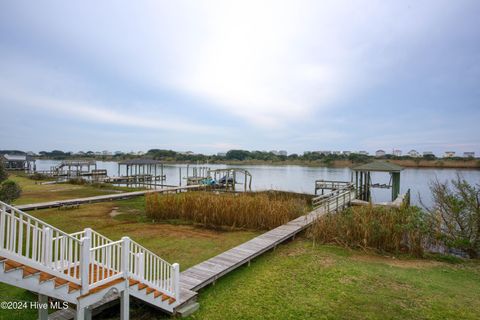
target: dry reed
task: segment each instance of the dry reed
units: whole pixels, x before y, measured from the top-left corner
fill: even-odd
[[[339,213],[334,213],[325,215],[313,224],[308,233],[313,240],[320,243],[333,243],[353,248],[370,248],[385,252],[397,253],[402,252],[409,253],[416,256],[422,256],[424,245],[428,237],[428,231],[422,211],[415,207],[392,209],[380,207],[364,206],[366,207],[353,207]]]
[[[279,226],[305,213],[307,206],[307,201],[301,198],[278,193],[218,194],[206,192],[187,192],[189,193],[163,195],[151,194],[146,196],[146,213],[149,218],[159,221],[173,219],[179,219],[196,223],[211,228],[219,228],[224,227],[245,229],[266,230]]]

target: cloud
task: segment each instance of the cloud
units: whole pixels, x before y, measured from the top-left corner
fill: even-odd
[[[47,110],[56,115],[61,114],[73,119],[79,119],[90,122],[149,129],[164,130],[177,132],[198,133],[207,133],[213,131],[222,132],[223,128],[202,125],[159,114],[154,117],[139,116],[128,112],[120,112],[108,107],[98,104],[75,100],[71,100],[35,95],[28,91],[25,91],[20,88],[13,88],[9,84],[0,82],[0,99],[25,106]]]

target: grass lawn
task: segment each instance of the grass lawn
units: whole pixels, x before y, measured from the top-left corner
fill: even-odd
[[[297,239],[259,258],[248,267],[243,267],[218,281],[216,285],[206,288],[199,296],[200,310],[189,319],[478,319],[480,314],[480,261],[473,261],[454,264],[429,260],[394,259],[332,246],[312,246],[311,240]]]
[[[110,194],[123,191],[126,192],[135,190],[130,188],[114,187],[100,188],[87,185],[77,185],[65,183],[46,185],[42,185],[40,181],[35,181],[28,178],[13,174],[10,174],[9,179],[10,179],[16,182],[21,186],[22,190],[20,198],[14,201],[14,205],[29,204],[31,203],[44,202],[76,198],[80,198],[101,195]]]

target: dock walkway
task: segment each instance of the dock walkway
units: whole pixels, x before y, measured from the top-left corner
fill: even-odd
[[[95,196],[82,198],[62,200],[30,204],[20,205],[15,207],[21,210],[25,211],[49,208],[61,207],[66,206],[71,206],[90,203],[101,202],[116,200],[127,199],[154,193],[180,192],[183,191],[199,189],[205,187],[201,185],[191,185],[189,186],[171,187],[162,189],[154,190],[148,190],[129,192],[112,194]]]

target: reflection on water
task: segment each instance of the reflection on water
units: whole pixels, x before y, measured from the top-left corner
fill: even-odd
[[[237,165],[233,166],[213,164],[207,166],[213,169],[235,167],[244,168],[252,174],[252,190],[274,189],[307,193],[314,193],[314,181],[318,179],[351,181],[351,170],[347,168],[337,168],[290,166]],[[470,183],[480,183],[480,170],[454,169],[443,169],[407,168],[401,172],[401,193],[411,188],[412,204],[419,204],[419,194],[426,205],[431,203],[429,183],[434,180],[445,181],[455,178],[458,173]],[[180,165],[168,164],[163,168],[166,175],[166,185],[178,185],[180,180],[180,167],[184,178],[186,174],[186,165]],[[118,167],[116,162],[106,161],[97,161],[97,169],[107,169],[109,177],[118,175]],[[374,202],[390,201],[391,190],[385,189],[373,189],[372,196]],[[61,161],[54,160],[37,160],[37,170],[47,170]],[[389,183],[389,175],[381,173],[372,173],[372,183]],[[124,167],[119,175],[125,175]],[[241,175],[238,180],[242,181],[243,177]],[[186,184],[184,179],[182,185]]]

